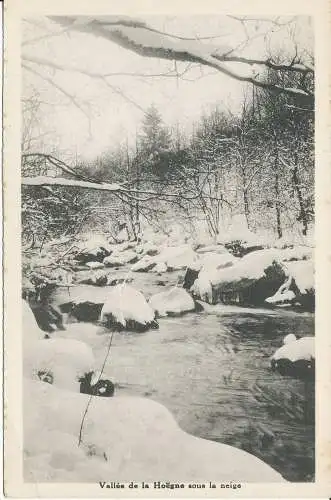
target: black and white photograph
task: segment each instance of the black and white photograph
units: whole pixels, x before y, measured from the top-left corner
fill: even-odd
[[[96,495],[124,495],[136,488],[146,493],[224,495],[243,489],[245,484],[312,483],[316,482],[315,319],[315,25],[313,17],[305,14],[282,15],[214,13],[194,14],[78,14],[25,15],[20,20],[20,253],[22,336],[22,481],[27,484],[94,483]]]

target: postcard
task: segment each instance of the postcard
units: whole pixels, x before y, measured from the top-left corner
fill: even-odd
[[[331,497],[329,281],[330,277],[330,210],[329,7],[327,1],[252,1],[158,2],[125,0],[112,2],[11,0],[4,9],[4,328],[5,494],[14,498],[150,498],[260,498],[298,498]]]

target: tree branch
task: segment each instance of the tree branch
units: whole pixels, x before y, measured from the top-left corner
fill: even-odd
[[[159,31],[149,27],[144,23],[128,18],[117,18],[105,20],[68,16],[66,17],[50,17],[53,21],[77,31],[84,32],[107,39],[126,49],[134,52],[144,57],[150,57],[169,60],[197,63],[211,67],[226,75],[238,80],[250,83],[256,86],[270,90],[275,90],[296,96],[301,95],[312,99],[311,93],[300,88],[291,88],[260,81],[250,76],[243,76],[225,66],[225,63],[240,62],[251,65],[258,64],[275,69],[284,69],[303,73],[312,72],[312,69],[301,64],[277,65],[269,59],[264,60],[247,59],[233,55],[229,56],[229,47],[217,47],[202,43],[198,40],[173,40],[174,36]]]

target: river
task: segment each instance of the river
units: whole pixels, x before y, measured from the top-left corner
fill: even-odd
[[[180,317],[159,319],[160,328],[143,333],[122,332],[114,334],[109,358],[105,367],[105,373],[115,384],[117,397],[124,395],[137,395],[150,398],[161,403],[171,411],[182,429],[196,436],[235,446],[254,454],[276,469],[290,482],[314,481],[314,382],[299,380],[279,375],[271,370],[269,358],[282,343],[282,338],[290,332],[300,336],[314,334],[314,316],[309,313],[300,313],[288,310],[252,309],[229,306],[209,306],[201,313],[190,313]],[[96,334],[87,337],[101,368],[110,340],[109,332],[99,326]],[[84,331],[90,327],[84,323]]]

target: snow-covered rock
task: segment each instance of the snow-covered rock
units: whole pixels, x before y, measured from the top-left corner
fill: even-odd
[[[216,271],[223,268],[229,267],[238,262],[238,259],[231,254],[227,250],[221,254],[213,252],[203,254],[199,261],[201,267],[199,272],[211,272]]]
[[[213,285],[229,282],[239,281],[244,279],[255,280],[260,279],[264,274],[264,270],[275,262],[279,261],[279,251],[272,249],[267,249],[263,250],[257,251],[244,256],[236,261],[235,265],[221,269],[210,278]]]
[[[150,327],[156,327],[157,325],[154,319],[155,315],[154,311],[147,302],[144,296],[141,292],[126,284],[121,284],[113,287],[109,290],[107,298],[102,308],[100,318],[101,322],[106,324],[109,327],[125,329],[144,330]]]
[[[82,445],[77,446],[79,429],[88,400],[88,396],[61,390],[48,384],[25,380],[24,393],[24,481],[43,482],[91,482],[95,483],[112,478],[122,482],[141,481],[152,482],[156,480],[167,481],[193,482],[210,480],[214,481],[269,482],[283,482],[281,475],[259,459],[246,452],[230,446],[194,437],[181,430],[170,412],[162,405],[146,398],[127,397],[109,398],[95,398],[89,408],[82,430]]]
[[[158,262],[152,269],[153,272],[161,274],[167,272],[168,268],[166,263],[164,262]]]
[[[146,272],[150,270],[156,265],[155,262],[152,257],[148,256],[143,256],[138,262],[134,263],[131,267],[131,271],[138,272]]]
[[[248,254],[240,259],[230,260],[224,259],[223,266],[216,269],[213,267],[200,271],[199,276],[200,280],[194,284],[192,290],[194,294],[202,299],[205,294],[210,302],[211,294],[213,303],[219,301],[227,303],[235,303],[243,305],[262,305],[265,299],[273,295],[285,280],[286,275],[282,265],[279,261],[278,255],[278,251],[270,250],[262,250]],[[212,288],[212,294],[210,292],[210,284]]]
[[[292,276],[301,294],[307,293],[307,291],[315,289],[314,276],[314,265],[312,260],[302,260],[298,261],[286,262],[286,267],[290,276]]]
[[[309,361],[315,358],[315,338],[311,336],[303,337],[297,340],[294,334],[289,334],[291,335],[286,336],[284,340],[285,342],[283,346],[276,351],[272,357],[273,360],[277,361],[281,359],[286,359],[292,362],[300,360],[304,360]]]
[[[93,262],[102,263],[102,262],[105,258],[106,257],[110,255],[110,250],[102,246],[98,246],[96,247],[91,247],[83,248],[82,250],[75,254],[74,259],[76,261],[84,265]]]
[[[57,386],[69,390],[80,391],[80,385],[79,379],[93,370],[95,360],[91,348],[83,342],[77,340],[56,338],[39,340],[25,352],[24,359],[24,376],[36,380],[44,380]]]
[[[195,310],[195,305],[194,301],[187,291],[182,288],[177,287],[173,287],[168,290],[156,294],[151,297],[149,301],[150,306],[153,308],[157,316],[178,315],[187,312]]]
[[[153,256],[157,255],[160,251],[159,246],[158,246],[151,242],[144,242],[137,246],[135,250],[137,250],[135,251],[143,256]]]
[[[88,271],[83,271],[76,275],[76,279],[75,280],[77,284],[85,284],[97,286],[105,286],[108,284],[109,278],[108,273],[103,270],[98,270],[92,273]],[[101,266],[104,267],[104,265]]]
[[[100,269],[104,268],[104,264],[101,262],[94,261],[90,261],[85,264],[85,265],[91,269],[96,270],[96,269]],[[106,258],[107,260],[107,257]]]
[[[198,275],[198,278],[194,282],[190,289],[194,296],[199,299],[210,304],[214,303],[213,302],[213,292],[212,285],[210,279],[210,275],[206,272]]]
[[[283,259],[282,266],[287,277],[284,283],[280,287],[278,291],[272,296],[267,298],[265,302],[276,305],[281,305],[287,303],[294,304],[298,304],[310,310],[314,310],[314,266],[312,260],[284,261]],[[282,258],[284,255],[282,251]]]
[[[286,374],[303,377],[310,377],[314,375],[315,361],[315,338],[310,336],[304,337],[297,339],[293,333],[284,337],[284,345],[278,349],[271,358],[271,365],[273,369],[278,371],[282,374],[286,375]]]
[[[167,265],[168,269],[177,270],[184,269],[192,265],[198,260],[197,254],[195,253],[190,245],[182,245],[180,246],[170,247],[164,248],[158,257],[156,262],[162,262]]]
[[[138,258],[137,254],[133,250],[129,249],[115,254],[114,253],[110,256],[105,258],[103,262],[105,266],[110,267],[115,267],[124,265],[130,263],[134,263]]]
[[[280,305],[288,303],[290,303],[294,300],[296,295],[295,294],[293,290],[289,290],[292,283],[292,277],[290,276],[281,286],[276,293],[272,296],[265,299],[265,302],[271,304],[276,305]]]

